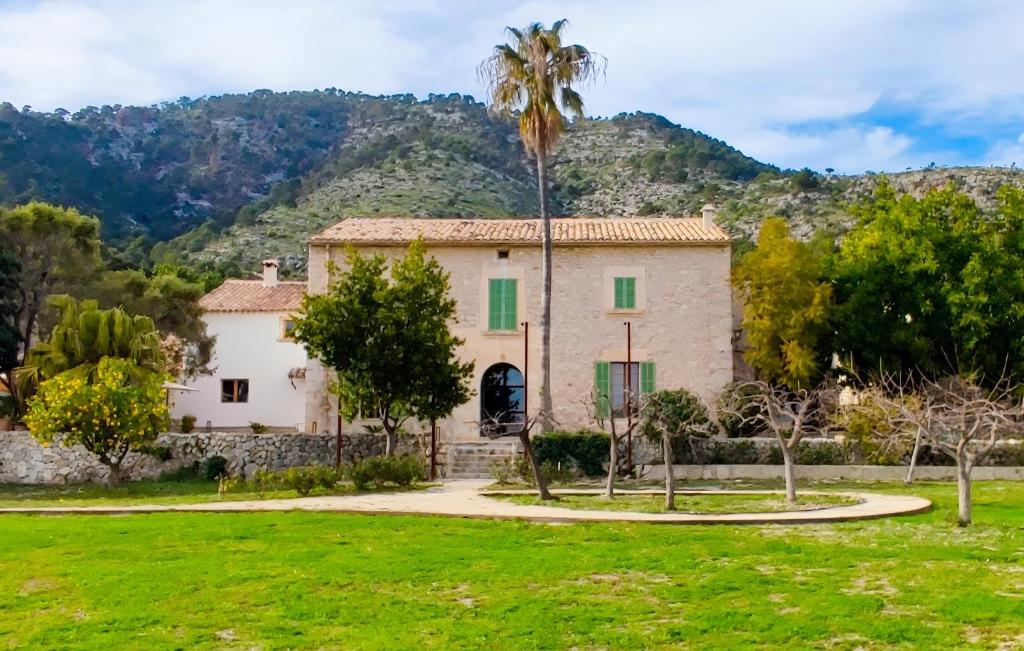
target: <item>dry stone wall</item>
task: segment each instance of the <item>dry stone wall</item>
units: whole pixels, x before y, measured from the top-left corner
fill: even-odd
[[[130,479],[154,478],[165,472],[170,472],[216,456],[225,457],[229,474],[248,476],[260,468],[276,470],[294,466],[334,464],[336,457],[336,436],[324,434],[267,434],[207,432],[161,433],[155,446],[161,454],[155,455],[130,453],[122,466]],[[107,481],[109,470],[80,445],[65,447],[58,441],[49,446],[40,445],[27,431],[0,432],[0,483],[41,484],[57,484]],[[384,439],[380,435],[357,433],[342,436],[342,458],[347,462],[384,453]],[[408,434],[399,439],[398,454],[423,454],[422,435]]]

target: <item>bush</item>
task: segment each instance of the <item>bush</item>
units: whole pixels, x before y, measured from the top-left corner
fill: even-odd
[[[556,469],[560,466],[566,470],[575,468],[588,477],[602,476],[609,459],[609,450],[610,440],[608,434],[582,430],[577,432],[555,432],[539,436],[533,439],[534,450],[539,464],[550,463]]]
[[[269,428],[268,426],[262,423],[258,422],[250,422],[250,428],[254,434],[262,434],[267,432]]]
[[[283,483],[287,486],[293,489],[301,496],[307,496],[317,484],[317,479],[310,467],[291,467],[286,470],[283,477]]]
[[[194,430],[195,424],[197,419],[195,415],[187,414],[182,416],[181,420],[181,424],[180,428],[182,433],[190,433]]]
[[[218,455],[216,455],[205,460],[201,465],[201,469],[202,475],[206,480],[213,481],[227,475],[227,459]]]
[[[418,458],[410,455],[393,457],[378,456],[365,458],[351,465],[348,470],[348,476],[358,490],[366,490],[372,485],[379,489],[390,483],[405,487],[424,478],[422,464]]]

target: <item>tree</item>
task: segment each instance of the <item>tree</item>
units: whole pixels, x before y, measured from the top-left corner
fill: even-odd
[[[470,398],[473,363],[461,363],[455,352],[464,341],[452,335],[448,325],[456,319],[456,302],[449,297],[449,276],[434,258],[427,259],[423,242],[419,240],[410,245],[405,257],[391,262],[390,280],[384,275],[388,262],[383,256],[363,257],[353,249],[348,252],[347,269],[340,273],[326,294],[307,296],[295,321],[294,338],[304,344],[310,355],[319,359],[337,373],[336,386],[343,412],[351,419],[358,414],[378,418],[387,436],[386,455],[394,454],[399,429],[409,418],[426,419],[442,418]]]
[[[20,335],[16,321],[20,295],[17,280],[20,270],[20,265],[14,257],[5,251],[0,251],[0,373],[5,381],[10,382],[13,368],[17,365],[20,340]]]
[[[592,394],[590,399],[585,405],[590,417],[600,429],[609,435],[609,462],[605,487],[605,499],[613,499],[615,477],[619,470],[619,445],[641,425],[640,413],[643,408],[634,400],[628,401],[627,407],[632,413],[632,418],[628,418],[624,427],[619,423],[621,419],[612,414],[610,396],[605,393],[595,390]]]
[[[832,292],[828,283],[821,280],[824,242],[804,243],[791,238],[786,222],[779,218],[768,218],[762,225],[755,248],[744,255],[735,269],[733,280],[744,298],[742,325],[747,334],[750,346],[744,356],[762,379],[783,384],[791,388],[811,386],[818,378],[830,352],[823,344],[828,331]]]
[[[793,175],[790,180],[791,184],[795,190],[806,191],[814,189],[820,186],[820,180],[818,175],[810,169],[806,167]]]
[[[604,60],[581,45],[562,45],[562,33],[568,21],[559,19],[547,30],[541,23],[534,23],[523,29],[506,28],[512,42],[496,46],[491,57],[484,61],[479,68],[480,76],[489,83],[488,92],[493,108],[502,113],[517,113],[520,133],[526,151],[535,157],[538,183],[540,215],[542,220],[542,252],[541,375],[541,408],[543,431],[551,431],[554,413],[551,395],[551,329],[552,251],[550,216],[548,209],[547,161],[566,126],[563,111],[576,118],[584,117],[583,98],[572,85],[588,83],[600,74],[604,67]]]
[[[1024,190],[1008,187],[999,189],[997,210],[984,213],[969,196],[955,191],[952,186],[928,192],[924,197],[898,196],[884,178],[878,185],[871,200],[853,207],[859,223],[844,237],[837,252],[829,259],[828,274],[835,288],[835,346],[844,363],[852,368],[891,373],[914,369],[932,378],[963,372],[992,380],[1008,375],[1019,379],[1024,373],[1024,338],[1018,336],[1024,319]]]
[[[95,301],[88,300],[79,302],[69,296],[53,296],[50,301],[59,311],[60,316],[48,339],[33,346],[26,357],[26,364],[15,371],[15,383],[19,388],[19,394],[27,398],[46,380],[75,368],[87,380],[92,379],[101,361],[106,358],[122,358],[131,363],[131,374],[141,385],[155,375],[162,375],[166,369],[166,358],[162,350],[160,336],[151,318],[138,315],[130,315],[121,308],[100,309]]]
[[[199,301],[207,290],[202,282],[187,280],[170,268],[156,268],[151,276],[137,270],[104,271],[86,283],[68,290],[76,297],[95,299],[102,308],[122,307],[127,313],[150,317],[165,340],[165,352],[172,358],[173,374],[190,377],[209,372],[208,368],[216,338],[208,334]]]
[[[761,430],[771,431],[777,439],[783,459],[786,499],[790,505],[796,502],[795,452],[803,438],[809,434],[820,433],[828,426],[823,421],[819,412],[822,404],[830,398],[830,391],[823,388],[810,389],[802,388],[792,389],[762,381],[742,382],[738,390],[729,394],[729,398],[719,402],[719,413],[741,423],[746,423]]]
[[[657,391],[647,396],[642,413],[641,433],[649,440],[660,443],[662,449],[665,474],[665,510],[675,510],[673,469],[674,461],[673,445],[675,440],[710,436],[712,423],[709,417],[707,407],[700,398],[684,389]]]
[[[1021,418],[1024,414],[1024,407],[1017,396],[1021,395],[1021,387],[1011,385],[1004,380],[997,381],[993,388],[986,388],[971,378],[957,375],[936,380],[925,377],[910,377],[906,381],[887,373],[878,381],[883,390],[879,399],[889,417],[875,433],[883,441],[916,441],[916,445],[923,443],[944,453],[955,461],[957,468],[958,500],[958,524],[968,526],[972,518],[971,481],[973,469],[983,461],[1001,439],[1020,435],[1022,429]]]
[[[66,209],[39,202],[33,202],[9,210],[0,208],[0,239],[6,252],[18,262],[18,271],[14,277],[18,292],[15,321],[22,348],[15,365],[24,365],[25,356],[32,345],[38,317],[47,297],[67,284],[92,274],[99,264],[99,222],[95,218],[83,216],[73,209]],[[14,367],[3,369],[10,373]]]
[[[58,436],[63,446],[80,444],[110,469],[108,482],[114,486],[122,481],[122,464],[129,451],[142,451],[155,440],[160,430],[166,425],[168,416],[165,393],[162,387],[164,376],[146,373],[140,383],[134,362],[127,359],[102,357],[92,370],[83,365],[63,372],[43,382],[37,394],[30,399],[25,421],[35,438],[44,443],[52,443]]]

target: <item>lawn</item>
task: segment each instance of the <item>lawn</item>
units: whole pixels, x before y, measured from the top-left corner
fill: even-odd
[[[859,500],[839,495],[815,495],[799,497],[796,505],[787,504],[783,495],[729,495],[710,492],[702,495],[676,494],[675,499],[676,513],[712,514],[789,511],[794,510],[808,510],[855,504]],[[559,494],[558,507],[577,509],[665,513],[663,494],[627,494],[619,493],[610,501],[598,495]],[[492,499],[500,499],[523,505],[552,505],[532,495],[493,495]]]
[[[1014,648],[1024,645],[1024,483],[987,482],[976,485],[976,523],[971,529],[954,528],[955,485],[919,483],[908,490],[936,501],[934,512],[905,518],[816,526],[684,526],[600,523],[561,525],[401,516],[357,516],[319,513],[163,514],[124,516],[0,516],[0,648],[107,649],[250,649],[334,648],[357,649],[524,649],[743,648]],[[841,484],[835,487],[904,492],[900,485]]]
[[[27,507],[31,506],[48,507],[108,506],[150,504],[180,504],[261,499],[284,499],[300,497],[293,489],[268,490],[260,494],[247,490],[237,489],[219,496],[217,482],[195,480],[191,481],[144,481],[125,483],[116,487],[91,484],[51,485],[22,485],[0,484],[0,507]],[[308,496],[337,495],[349,495],[357,492],[351,484],[341,483],[329,491],[319,488],[314,489]],[[392,487],[388,490],[412,490],[408,488]]]

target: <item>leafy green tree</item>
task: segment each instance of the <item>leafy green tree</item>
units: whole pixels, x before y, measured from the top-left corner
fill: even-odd
[[[170,360],[175,375],[182,374],[191,377],[207,372],[216,338],[208,334],[199,300],[207,291],[202,279],[188,280],[171,267],[157,267],[151,276],[137,270],[104,271],[85,284],[71,289],[71,294],[82,299],[95,299],[101,308],[122,307],[126,313],[150,317],[165,340],[165,352],[174,359]]]
[[[1008,375],[1024,375],[1024,339],[1019,335],[1024,324],[1024,191],[1010,187],[999,189],[997,210],[984,213],[970,197],[950,187],[929,192],[923,197],[899,196],[883,178],[871,199],[853,208],[859,222],[847,235],[828,264],[837,302],[835,346],[845,362],[872,372],[917,369],[932,377],[952,373],[980,374],[993,383]]]
[[[832,294],[830,285],[822,280],[824,242],[804,243],[791,237],[785,221],[779,218],[768,218],[762,225],[755,248],[744,255],[734,270],[734,283],[743,295],[743,324],[750,346],[743,356],[764,380],[774,383],[780,383],[793,389],[811,386],[819,375],[830,352],[823,349],[827,340]]]
[[[603,69],[603,60],[582,45],[562,45],[562,32],[567,24],[567,20],[558,20],[547,30],[541,23],[533,23],[524,29],[506,28],[512,42],[496,46],[491,57],[481,64],[479,72],[489,83],[488,95],[494,108],[499,112],[518,115],[519,130],[525,150],[534,156],[536,162],[542,230],[542,252],[541,375],[541,417],[544,431],[550,431],[554,415],[551,394],[551,328],[552,250],[550,216],[548,210],[548,157],[553,151],[565,127],[564,111],[577,119],[584,116],[583,99],[573,86],[593,80]]]
[[[56,438],[65,446],[82,445],[110,469],[109,483],[116,486],[122,479],[122,464],[129,451],[142,451],[155,440],[160,430],[166,426],[168,414],[165,393],[162,388],[163,376],[154,373],[144,374],[140,382],[135,363],[128,359],[103,357],[91,368],[83,365],[58,374],[42,383],[37,394],[30,399],[25,421],[33,435],[42,443],[52,443]]]
[[[814,189],[820,186],[820,178],[815,172],[805,167],[790,178],[790,182],[795,190],[806,191]]]
[[[73,209],[66,209],[40,202],[33,202],[9,210],[0,208],[0,239],[6,251],[18,261],[18,269],[15,279],[19,294],[15,320],[23,348],[17,363],[23,364],[26,352],[30,349],[40,313],[48,296],[61,291],[68,285],[93,274],[99,264],[99,223],[95,218],[83,216]]]
[[[662,449],[665,475],[665,510],[675,510],[673,465],[674,463],[673,444],[675,440],[697,437],[705,438],[711,434],[713,425],[707,407],[699,397],[684,389],[658,391],[647,396],[642,409],[640,431],[643,436],[652,442],[659,443]]]
[[[15,370],[15,381],[21,396],[28,396],[44,381],[73,369],[87,380],[93,379],[101,361],[107,358],[122,358],[131,363],[131,375],[141,386],[153,376],[161,375],[165,372],[166,359],[162,349],[160,335],[150,316],[130,315],[121,308],[100,309],[95,301],[90,300],[79,302],[68,296],[55,296],[50,299],[61,315],[47,341],[35,344],[27,355],[25,365]]]
[[[350,249],[346,269],[340,273],[327,294],[307,296],[295,321],[294,338],[303,343],[311,356],[318,358],[337,373],[337,390],[346,416],[352,418],[359,414],[378,418],[387,436],[386,455],[394,454],[398,430],[409,417],[424,420],[443,417],[470,398],[473,363],[462,363],[455,353],[463,341],[452,334],[448,325],[456,319],[456,303],[449,296],[449,276],[434,258],[427,258],[422,240],[411,244],[405,257],[392,262],[389,280],[385,275],[388,262],[383,256],[364,257]]]

